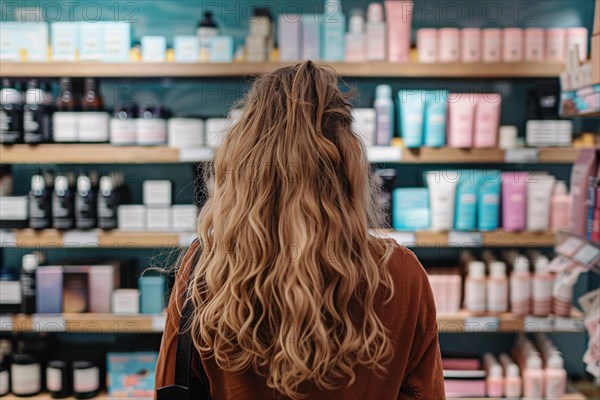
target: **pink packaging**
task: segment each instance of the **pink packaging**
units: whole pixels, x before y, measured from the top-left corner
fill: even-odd
[[[385,3],[387,31],[388,55],[388,61],[393,62],[409,62],[411,38],[411,23],[414,6],[412,0],[386,0]]]
[[[433,63],[437,62],[437,58],[438,36],[437,29],[429,28],[425,28],[417,30],[417,45],[418,61],[421,63]]]
[[[438,30],[438,58],[440,62],[445,63],[451,63],[458,62],[460,58],[460,30],[456,28],[442,28]]]
[[[449,105],[448,110],[449,114],[448,121],[448,147],[461,148],[470,148],[473,144],[473,135],[475,108],[474,94],[464,93],[450,94],[448,101]]]
[[[501,29],[495,28],[487,28],[482,30],[482,58],[483,62],[488,63],[496,63],[501,61],[502,57],[501,51],[502,33]]]
[[[499,128],[501,104],[501,95],[490,93],[476,95],[476,100],[477,104],[476,106],[474,132],[474,147],[479,148],[491,148],[497,146],[498,132]]]
[[[468,63],[479,62],[481,59],[481,30],[478,28],[463,28],[461,31],[461,61],[464,63]]]
[[[88,272],[89,300],[89,312],[96,313],[111,313],[111,297],[113,289],[120,287],[119,279],[119,275],[115,267],[111,265],[97,265],[91,267]]]
[[[547,61],[558,62],[564,62],[566,59],[566,33],[565,29],[559,28],[546,29],[546,48],[545,55]]]
[[[505,231],[511,232],[524,230],[526,225],[526,220],[527,188],[526,183],[529,173],[527,172],[503,172],[502,175],[502,226]]]
[[[543,29],[539,28],[525,28],[525,61],[543,61],[545,57],[544,55],[545,43],[545,33]]]
[[[520,28],[504,28],[503,31],[503,36],[502,40],[503,44],[503,62],[519,62],[523,61],[523,30]]]
[[[570,232],[581,237],[585,237],[587,229],[587,207],[583,206],[586,204],[588,196],[587,188],[589,177],[595,175],[597,166],[596,153],[594,149],[581,149],[571,172],[571,199],[572,203],[570,227]]]
[[[571,48],[577,45],[579,49],[579,61],[584,63],[587,59],[588,51],[588,32],[587,28],[583,27],[576,27],[572,28],[568,28],[566,31],[566,42],[567,46],[566,50],[566,54],[568,54]]]

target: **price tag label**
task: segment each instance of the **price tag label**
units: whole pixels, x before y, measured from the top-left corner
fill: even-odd
[[[11,315],[0,315],[0,331],[12,331],[14,328],[13,320]]]
[[[381,162],[400,162],[402,159],[402,147],[384,146],[372,146],[367,148],[367,157],[369,161],[374,163]]]
[[[573,258],[577,262],[589,268],[593,266],[597,262],[600,257],[600,249],[590,244],[586,244],[581,248],[577,251]]]
[[[0,246],[3,247],[15,247],[17,244],[16,235],[15,231],[11,230],[0,230]]]
[[[515,149],[507,149],[505,152],[505,163],[534,163],[538,162],[539,156],[539,150],[535,148],[519,148]]]
[[[559,332],[581,332],[585,329],[584,325],[584,321],[579,319],[560,317],[556,317],[554,321],[554,325],[553,330]]]
[[[187,233],[183,233],[179,234],[178,245],[180,247],[189,247],[194,240],[195,240],[197,236],[196,233],[189,232]]]
[[[416,236],[415,232],[403,231],[392,231],[387,235],[393,239],[399,244],[405,246],[416,246]]]
[[[500,330],[500,326],[499,319],[493,316],[474,316],[465,318],[465,324],[464,322],[466,332],[497,332]]]
[[[542,317],[526,316],[524,320],[524,332],[548,332],[552,331],[553,327],[553,322],[550,318]]]
[[[98,247],[99,243],[99,230],[71,230],[65,232],[63,236],[63,243],[64,247]]]
[[[450,231],[448,238],[448,246],[461,247],[472,247],[481,246],[483,243],[483,234],[480,232],[468,232],[454,231]]]
[[[179,154],[179,160],[183,162],[196,162],[209,161],[213,159],[213,150],[208,147],[196,147],[194,148],[184,148],[180,149]]]
[[[158,314],[152,316],[151,327],[152,331],[159,332],[165,331],[164,330],[164,329],[166,321],[166,314]]]
[[[32,317],[32,330],[38,332],[64,332],[66,329],[66,322],[63,316],[59,314],[34,314]]]

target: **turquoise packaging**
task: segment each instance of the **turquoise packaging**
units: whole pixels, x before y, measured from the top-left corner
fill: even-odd
[[[161,276],[141,276],[138,283],[140,291],[140,310],[142,314],[158,314],[163,312],[164,308],[165,284],[165,279]]]
[[[224,36],[220,36],[214,37],[210,39],[210,62],[224,63],[228,63],[233,62],[234,56],[234,40],[232,36]]]
[[[478,189],[481,177],[480,171],[475,170],[460,170],[460,179],[457,186],[456,197],[454,229],[460,231],[469,231],[477,229],[477,199]]]
[[[340,0],[325,0],[325,5],[323,17],[323,22],[321,25],[321,60],[330,62],[334,61],[344,61],[345,54],[346,17],[342,12]]]
[[[396,230],[424,230],[429,228],[429,194],[427,188],[398,188],[393,191],[393,196],[392,227]]]
[[[399,128],[404,145],[408,148],[414,148],[421,147],[423,143],[423,127],[424,103],[423,92],[411,90],[409,91],[398,91],[399,121]]]
[[[444,147],[446,143],[447,109],[448,91],[425,91],[425,98],[426,102],[425,107],[424,134],[424,145],[428,147]]]
[[[154,387],[155,371],[158,353],[154,352],[111,352],[106,354],[107,378],[107,386],[109,398],[152,398],[154,395]]]
[[[500,202],[501,182],[501,172],[497,170],[483,170],[481,173],[481,179],[478,191],[478,208],[477,212],[478,216],[478,229],[481,231],[489,231],[498,229],[499,223]]]

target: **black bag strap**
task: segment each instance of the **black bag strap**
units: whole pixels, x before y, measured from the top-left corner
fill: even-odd
[[[190,330],[188,329],[193,310],[193,303],[186,300],[182,313],[179,326],[179,332],[177,343],[177,350],[175,368],[175,384],[157,389],[157,400],[210,400],[210,390],[208,378],[204,370],[201,360],[198,366],[199,379],[195,379],[192,372],[192,356],[194,348]],[[190,270],[190,276],[192,275],[200,255],[200,247],[198,247],[193,258],[193,263]]]

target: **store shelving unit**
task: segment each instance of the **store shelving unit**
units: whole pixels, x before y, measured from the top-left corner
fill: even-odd
[[[280,62],[244,63],[177,63],[173,62],[157,63],[140,62],[118,63],[84,62],[28,62],[24,63],[2,62],[1,65],[3,77],[87,77],[91,76],[108,78],[115,77],[140,78],[147,77],[235,77],[260,75],[276,68],[295,64]],[[468,79],[487,78],[557,78],[565,66],[561,63],[530,62],[516,63],[475,63],[466,65],[461,63],[437,64],[371,62],[362,63],[328,63],[339,75],[355,77],[391,77],[458,78]]]

